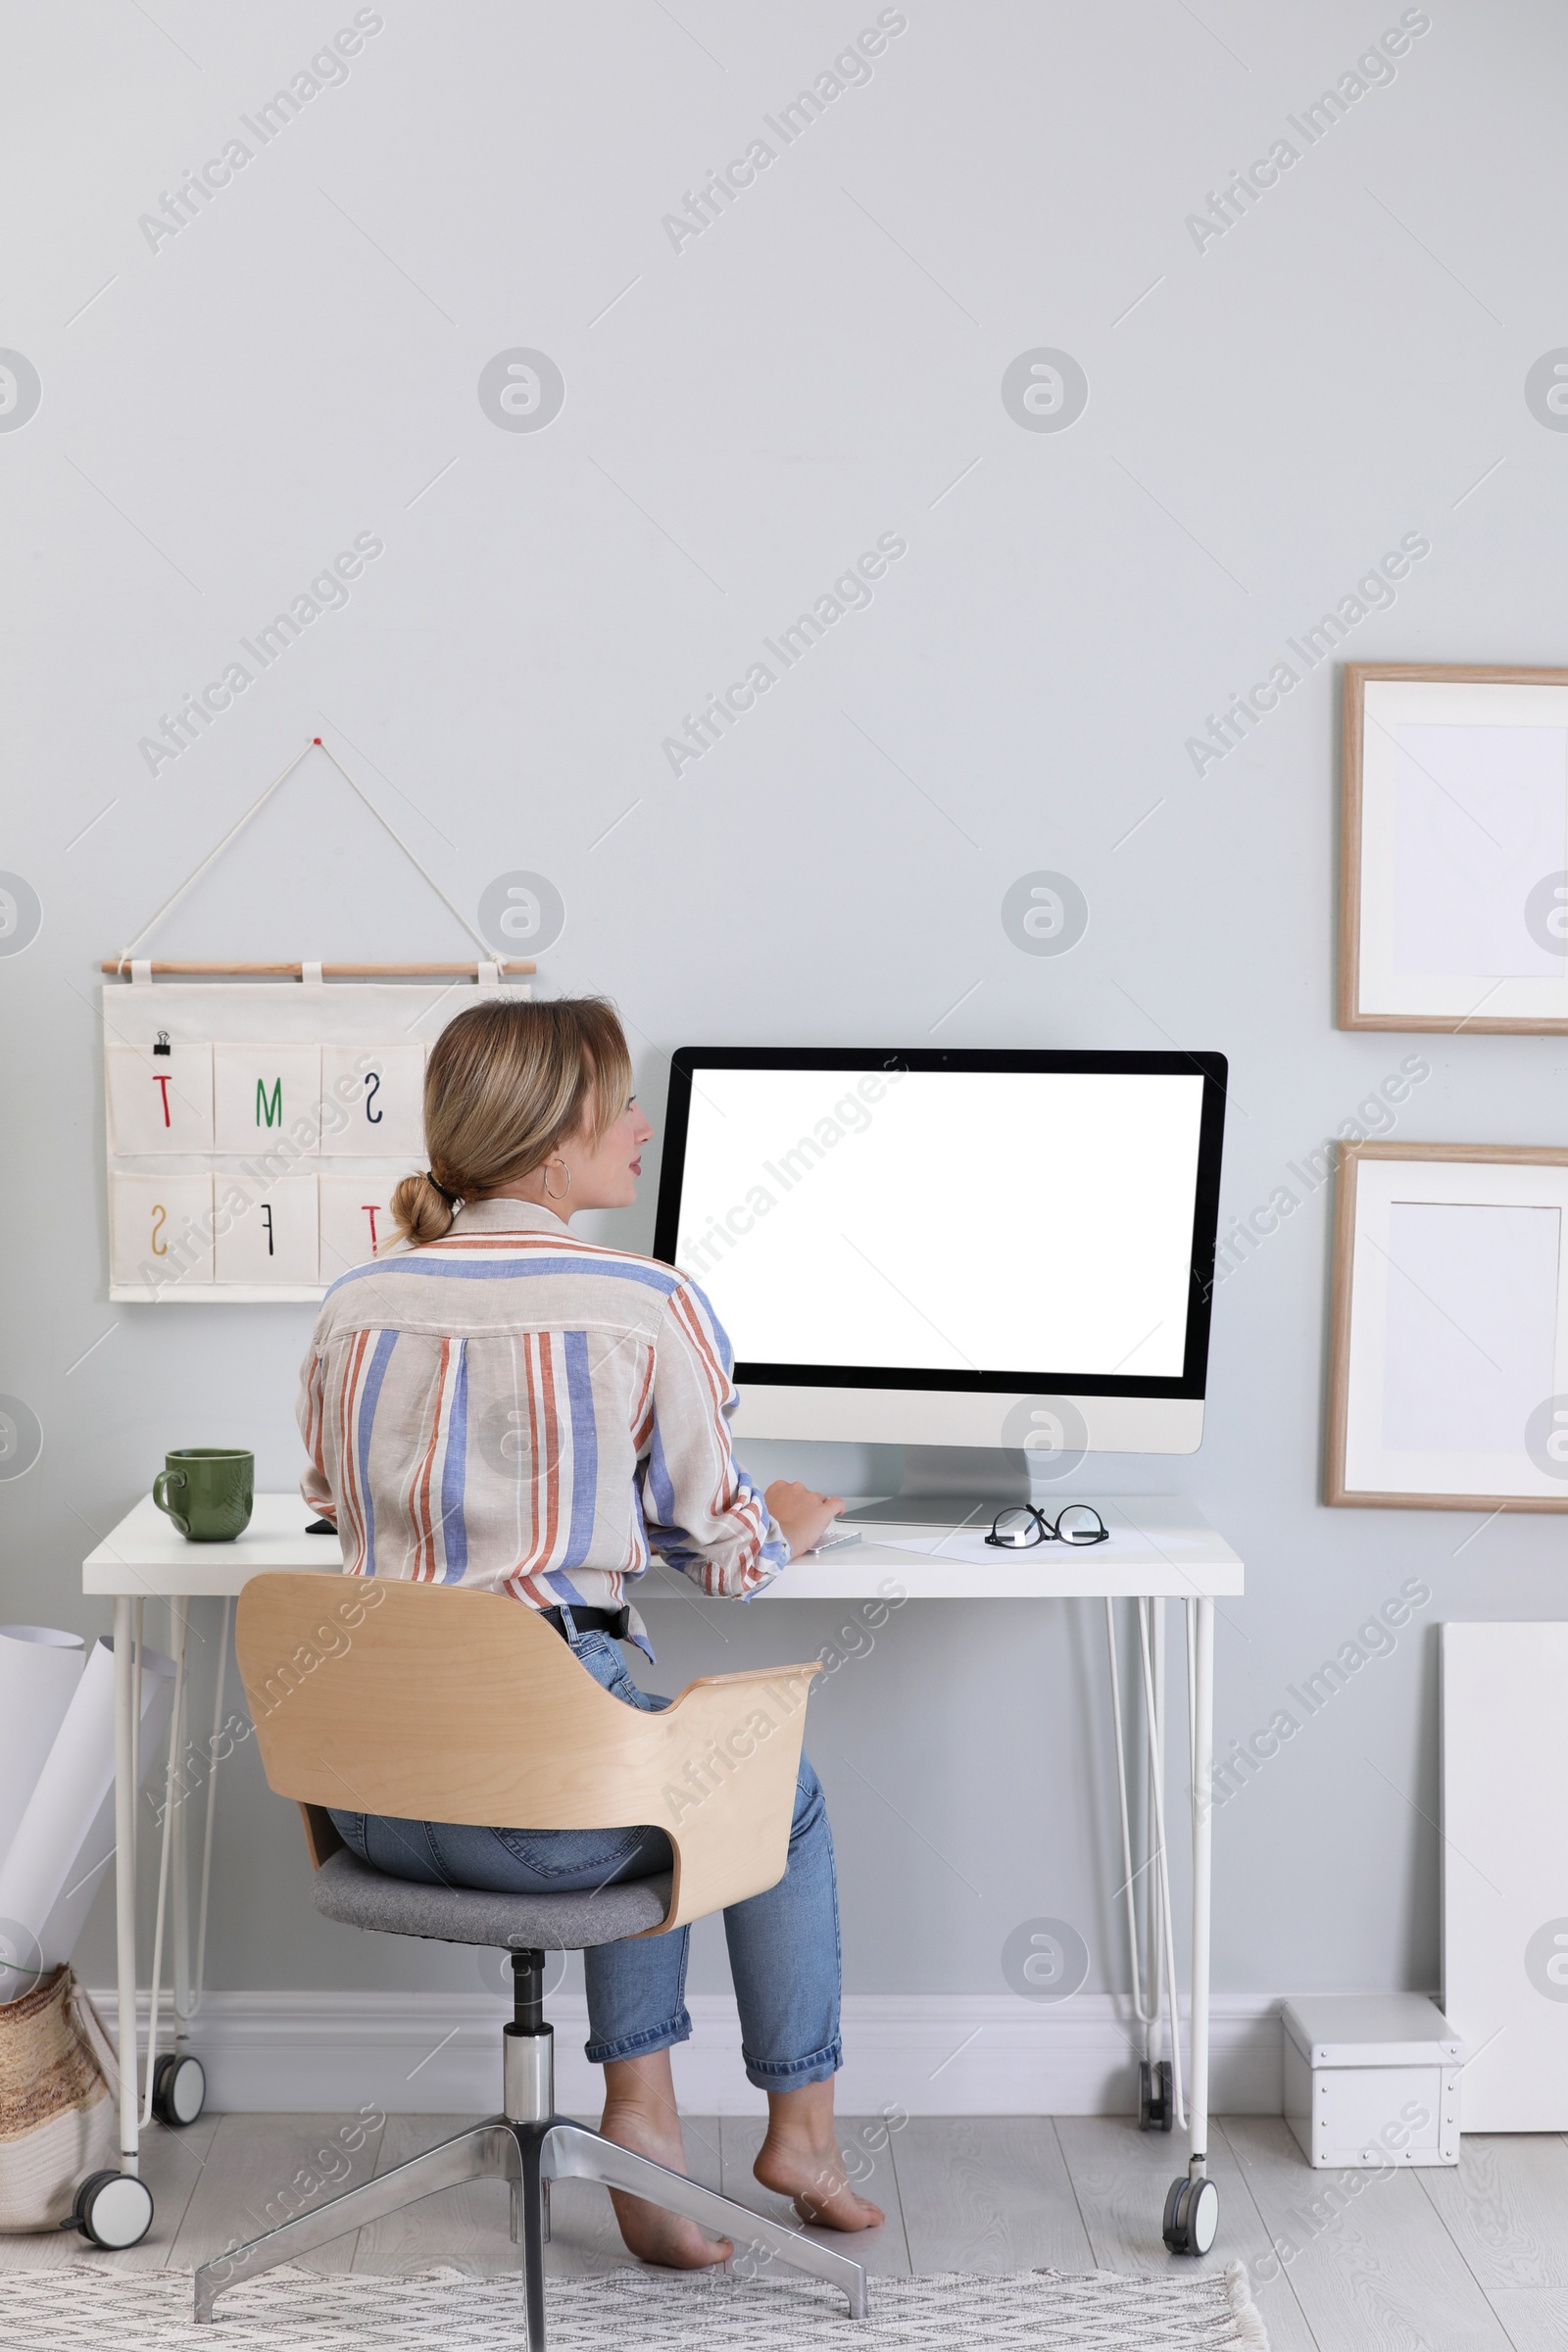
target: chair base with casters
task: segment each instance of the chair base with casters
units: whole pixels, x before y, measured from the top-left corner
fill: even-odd
[[[450,1941],[511,1948],[515,2015],[503,2030],[503,2111],[357,2188],[206,2264],[195,2273],[195,2320],[212,2321],[218,2296],[228,2288],[445,2188],[477,2179],[502,2178],[511,2183],[513,2239],[519,2244],[525,2285],[528,2352],[546,2352],[543,2249],[549,2237],[549,2184],[557,2179],[581,2179],[625,2191],[845,2290],[851,2319],[867,2317],[866,2274],[861,2264],[625,2148],[554,2110],[553,2032],[543,2017],[544,1952],[590,1948],[657,1930],[671,1908],[669,1876],[611,1886],[590,1894],[508,1895],[395,1881],[341,1848],[322,1859],[312,1886],[318,1910],[344,1925]]]

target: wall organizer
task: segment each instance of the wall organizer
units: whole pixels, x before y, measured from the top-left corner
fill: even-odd
[[[423,1164],[422,1087],[428,1047],[464,1005],[517,980],[526,996],[532,961],[500,961],[333,755],[313,738],[118,957],[104,960],[103,1005],[111,1300],[128,1302],[318,1300],[338,1274],[378,1254],[392,1243],[389,1198],[400,1178]],[[321,750],[485,954],[466,963],[169,963],[137,958],[135,951],[314,748]]]

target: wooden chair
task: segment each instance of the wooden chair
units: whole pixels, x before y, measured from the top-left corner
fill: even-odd
[[[267,1574],[246,1585],[237,1610],[237,1656],[270,1787],[300,1803],[312,1861],[314,1904],[327,1918],[367,1929],[511,1950],[515,2016],[503,2030],[503,2113],[196,2271],[195,2319],[209,2321],[220,2291],[443,2188],[474,2178],[501,2177],[512,2182],[513,2231],[523,2252],[529,2352],[545,2352],[543,2258],[551,2180],[582,2177],[637,2195],[844,2288],[854,2318],[867,2315],[864,2267],[555,2113],[552,2030],[543,2017],[543,1955],[668,1932],[775,1885],[785,1872],[808,1690],[817,1663],[699,1678],[665,1711],[641,1712],[612,1697],[580,1667],[564,1642],[532,1610],[501,1595],[326,1574]],[[655,1826],[667,1834],[673,1871],[585,1893],[501,1894],[396,1880],[360,1860],[336,1835],[327,1808],[411,1819],[563,1830]]]

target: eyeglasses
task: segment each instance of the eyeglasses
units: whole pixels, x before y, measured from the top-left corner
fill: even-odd
[[[1054,1522],[1035,1506],[1014,1506],[1000,1510],[985,1541],[990,1545],[1005,1548],[1027,1548],[1054,1541],[1079,1546],[1094,1544],[1108,1540],[1109,1532],[1094,1505],[1064,1505]]]

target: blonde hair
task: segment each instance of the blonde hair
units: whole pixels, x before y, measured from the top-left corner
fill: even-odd
[[[411,1244],[421,1245],[441,1238],[452,1224],[456,1204],[522,1177],[544,1164],[565,1137],[580,1130],[592,1105],[591,1140],[597,1147],[631,1100],[631,1061],[619,1018],[610,1001],[592,997],[537,1002],[504,1000],[470,1006],[449,1023],[431,1050],[424,1083],[424,1122],[429,1172],[407,1177],[395,1188],[391,1213]]]

